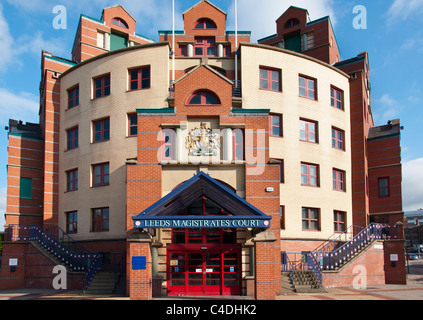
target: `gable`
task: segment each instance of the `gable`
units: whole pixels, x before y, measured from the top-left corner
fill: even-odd
[[[176,81],[174,86],[175,92],[175,107],[177,110],[178,114],[191,115],[216,115],[229,114],[232,107],[232,96],[233,82],[209,66],[207,65],[201,64],[190,71],[178,80]],[[194,93],[199,91],[209,91],[216,95],[221,103],[219,107],[209,107],[193,108],[188,106],[188,100]]]
[[[205,18],[209,19],[215,23],[216,27],[214,31],[215,35],[219,35],[223,36],[225,34],[226,26],[226,18],[227,16],[225,12],[210,2],[206,0],[202,0],[192,7],[183,13],[185,34],[190,35],[203,35],[204,30],[196,30],[195,27],[198,21]],[[207,34],[211,31],[206,30]]]
[[[252,227],[269,228],[271,217],[266,215],[233,192],[225,186],[202,172],[200,172],[144,211],[137,216],[133,218],[134,222],[135,228],[141,228],[150,227],[153,220],[156,227],[171,227],[171,221],[191,220],[189,221],[203,221],[202,223],[198,222],[198,227],[210,227],[212,219],[221,222],[215,223],[215,227],[222,227],[223,221],[229,225],[226,226],[239,227]],[[221,208],[229,214],[216,216],[202,215],[181,215],[181,212],[204,197],[211,201],[214,207]],[[207,225],[204,221],[209,221]]]

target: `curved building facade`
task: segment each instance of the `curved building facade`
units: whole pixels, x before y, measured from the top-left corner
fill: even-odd
[[[385,131],[373,127],[368,93],[368,53],[342,62],[328,17],[307,23],[307,10],[292,7],[277,20],[277,34],[261,40],[256,44],[250,43],[250,31],[226,31],[226,13],[207,0],[203,0],[184,13],[184,31],[159,31],[160,42],[156,42],[135,33],[135,20],[120,6],[105,8],[101,21],[82,15],[70,62],[43,51],[40,120],[40,125],[11,123],[9,145],[16,144],[22,159],[33,158],[20,173],[11,171],[24,163],[14,163],[16,156],[9,154],[7,226],[10,230],[10,254],[17,250],[14,236],[17,226],[38,225],[48,235],[55,229],[58,241],[69,239],[81,246],[106,268],[119,268],[127,294],[134,299],[149,299],[153,296],[200,295],[248,295],[260,299],[272,299],[281,292],[281,273],[290,265],[310,266],[307,253],[320,249],[326,241],[342,236],[348,241],[356,235],[351,226],[360,225],[363,229],[371,222],[394,223],[401,220],[402,209],[395,172],[383,172],[384,160],[367,150],[360,152],[353,148],[374,144],[376,151],[384,142],[399,155],[399,121],[390,122]],[[389,187],[387,207],[373,213],[371,199],[377,192],[382,198]],[[323,43],[313,35],[330,28]],[[23,154],[32,148],[34,153],[44,154],[43,160]],[[356,105],[354,98],[360,92],[364,105]],[[19,149],[27,141],[36,141],[31,148]],[[363,161],[358,156],[364,153],[366,158],[364,171],[359,168]],[[89,264],[83,271],[88,273],[95,268]],[[21,190],[19,196],[13,194],[15,187]],[[16,197],[25,198],[17,204],[13,202]],[[24,277],[19,280],[23,285],[30,280]],[[371,135],[361,133],[369,127]],[[5,280],[4,287],[14,285]],[[21,210],[33,206],[35,210]],[[393,133],[386,136],[380,131]]]

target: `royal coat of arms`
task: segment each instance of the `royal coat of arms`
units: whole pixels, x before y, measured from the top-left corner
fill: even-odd
[[[195,128],[190,131],[188,135],[186,143],[186,147],[189,151],[189,155],[194,156],[216,156],[218,151],[221,147],[220,141],[220,137],[218,133],[214,133],[211,128],[207,128],[207,124],[203,123],[202,122],[200,128]]]

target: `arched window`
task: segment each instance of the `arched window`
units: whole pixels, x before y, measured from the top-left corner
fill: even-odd
[[[188,105],[220,105],[221,103],[218,97],[213,93],[209,91],[196,91],[188,100]]]
[[[300,24],[300,21],[298,19],[294,18],[289,20],[288,21],[285,26],[285,30],[286,29],[296,26]]]
[[[113,24],[120,27],[128,29],[128,25],[127,24],[123,19],[119,18],[113,18],[112,23]]]
[[[175,160],[176,158],[176,134],[174,130],[172,129],[166,129],[162,130],[162,160]]]
[[[216,29],[217,27],[215,23],[211,20],[206,18],[202,19],[200,19],[197,23],[195,27],[195,29]]]

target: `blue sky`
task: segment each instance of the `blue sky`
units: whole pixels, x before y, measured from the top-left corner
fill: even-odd
[[[276,33],[275,20],[291,5],[308,8],[312,21],[330,14],[341,53],[341,59],[349,59],[364,51],[368,51],[370,56],[372,95],[372,110],[376,125],[384,124],[389,120],[400,118],[405,129],[402,133],[403,169],[403,189],[404,211],[415,210],[423,207],[423,155],[421,127],[423,123],[423,88],[421,78],[423,67],[423,0],[261,0],[238,0],[238,29],[252,31],[252,41]],[[31,122],[38,122],[39,97],[39,87],[41,76],[40,64],[41,50],[46,50],[60,57],[71,59],[71,51],[80,14],[84,14],[99,19],[103,8],[121,3],[137,20],[137,32],[158,41],[158,30],[170,30],[172,26],[171,0],[124,0],[118,1],[96,0],[1,0],[0,5],[0,126],[7,127],[9,118]],[[3,227],[6,197],[7,130],[0,130],[0,231]],[[182,13],[199,1],[196,0],[175,0],[176,10],[176,29],[183,29]],[[363,5],[367,11],[367,28],[357,30],[353,25],[354,18],[353,7]],[[234,0],[214,0],[213,3],[228,13],[228,29],[234,30]],[[66,29],[54,29],[53,22],[55,16],[53,10],[56,5],[63,5],[66,9]]]

